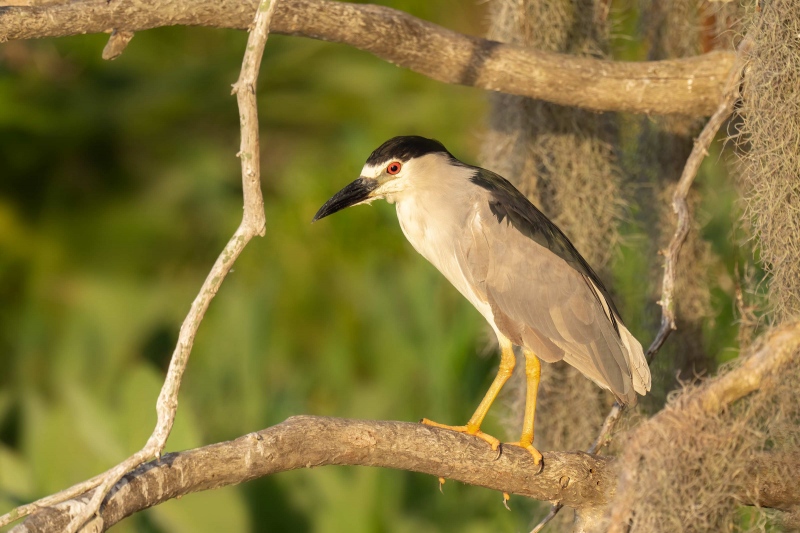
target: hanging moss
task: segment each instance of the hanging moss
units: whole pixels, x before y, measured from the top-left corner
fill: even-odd
[[[745,219],[751,226],[758,243],[762,263],[769,276],[769,302],[772,321],[777,322],[800,315],[800,184],[800,43],[800,3],[793,0],[775,0],[765,4],[759,16],[760,21],[751,33],[754,45],[750,54],[743,87],[743,100],[740,113],[743,118],[740,140],[746,144],[741,181],[745,205]]]

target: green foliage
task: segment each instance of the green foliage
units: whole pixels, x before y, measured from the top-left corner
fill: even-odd
[[[236,80],[246,37],[242,32],[180,27],[139,33],[118,61],[101,62],[102,35],[2,45],[0,59],[0,299],[0,512],[98,473],[141,447],[155,422],[154,403],[182,318],[217,254],[241,216],[237,109],[229,87]],[[453,423],[465,421],[490,379],[496,361],[476,355],[483,319],[404,241],[390,205],[358,208],[311,226],[312,214],[335,191],[356,177],[369,152],[391,135],[417,133],[440,138],[467,160],[476,152],[484,98],[480,91],[442,85],[346,47],[274,35],[268,43],[259,84],[263,172],[268,228],[266,237],[251,243],[213,302],[196,342],[168,450],[191,448],[261,429],[298,413],[416,421],[425,416]],[[513,498],[514,514],[504,510],[500,494],[450,483],[440,495],[434,478],[410,473],[352,468],[328,468],[282,474],[242,486],[181,498],[121,523],[119,531],[473,531],[525,529],[530,523],[530,503]],[[394,6],[477,34],[475,9],[452,18],[449,5],[414,0]]]
[[[0,512],[92,476],[142,447],[155,421],[154,403],[182,321],[210,266],[241,217],[237,108],[229,87],[237,78],[246,39],[245,33],[188,27],[140,32],[114,63],[100,60],[104,35],[0,44],[0,464]],[[167,447],[169,452],[236,437],[298,414],[409,420],[427,417],[447,423],[465,422],[491,380],[497,360],[477,355],[485,343],[483,318],[403,239],[391,206],[360,207],[310,225],[315,210],[338,189],[356,177],[369,152],[391,135],[418,134],[440,138],[454,154],[474,163],[485,109],[483,92],[434,82],[344,46],[273,35],[267,46],[258,88],[267,235],[250,243],[214,301],[200,330],[183,385],[176,425]],[[115,532],[296,531],[334,532],[519,531],[531,526],[534,503],[512,497],[510,513],[503,508],[501,494],[449,482],[439,495],[436,479],[414,473],[338,467],[285,473],[237,487],[184,497],[122,522]],[[652,321],[643,316],[646,268],[634,238],[614,266],[619,291],[634,331],[643,339]],[[404,0],[390,5],[454,29],[478,35],[481,12],[458,1]],[[728,239],[718,220],[726,215],[715,211],[709,232],[716,241]],[[486,431],[503,435],[493,412]]]

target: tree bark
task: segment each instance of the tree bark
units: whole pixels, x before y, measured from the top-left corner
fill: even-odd
[[[484,442],[471,436],[413,423],[386,421],[367,421],[297,415],[276,426],[229,441],[182,452],[165,454],[161,459],[143,465],[123,478],[111,491],[93,526],[102,532],[131,514],[187,494],[240,483],[284,471],[330,465],[374,466],[414,471],[532,498],[562,503],[580,510],[582,516],[601,517],[615,494],[617,469],[626,467],[611,458],[579,452],[544,452],[544,468],[539,475],[529,453],[514,446],[504,446],[499,456]],[[774,476],[775,472],[800,474],[800,454],[764,453],[754,459],[746,474],[752,488],[739,496],[743,503],[790,510],[800,502],[800,486],[795,482],[797,475]],[[60,532],[82,506],[69,501],[36,512],[11,531],[15,533]],[[93,491],[80,497],[81,502],[91,498]],[[432,479],[431,490],[436,490]]]
[[[483,441],[472,436],[414,423],[383,421],[365,421],[297,415],[276,426],[229,441],[183,452],[166,454],[159,460],[145,464],[124,477],[110,492],[100,513],[101,532],[131,514],[186,494],[236,484],[283,471],[327,465],[351,465],[374,466],[414,471],[542,500],[559,501],[574,507],[606,506],[613,495],[616,475],[613,469],[613,459],[580,452],[544,452],[544,468],[540,474],[529,452],[514,446],[503,446],[499,455]],[[75,512],[84,506],[69,501],[34,513],[13,532],[61,532]],[[436,490],[433,478],[430,490]],[[91,492],[79,499],[91,498]]]
[[[280,0],[270,29],[274,33],[294,35],[347,44],[439,81],[540,99],[567,106],[575,106],[598,111],[623,111],[647,114],[682,114],[696,116],[710,115],[719,101],[726,76],[733,63],[734,53],[715,52],[687,59],[645,62],[608,61],[539,51],[457,33],[390,8],[325,0]],[[174,0],[165,3],[152,0],[82,0],[58,5],[0,7],[0,41],[119,31],[127,33],[165,26],[181,25],[247,29],[252,22],[258,0]]]

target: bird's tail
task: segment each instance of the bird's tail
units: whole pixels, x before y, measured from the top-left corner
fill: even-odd
[[[629,366],[631,370],[633,387],[636,392],[641,395],[645,395],[651,388],[651,377],[650,370],[643,352],[641,344],[629,331],[623,324],[619,323],[619,327],[621,339],[626,349]]]

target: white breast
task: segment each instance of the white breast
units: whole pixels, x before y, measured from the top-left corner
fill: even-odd
[[[436,202],[437,207],[424,195],[408,194],[396,203],[398,220],[405,236],[415,249],[419,253],[437,268],[460,293],[465,296],[490,324],[494,324],[491,308],[473,289],[465,277],[456,255],[454,247],[453,236],[461,237],[462,233],[468,231],[469,222],[463,214],[451,212],[446,209],[447,203]]]

